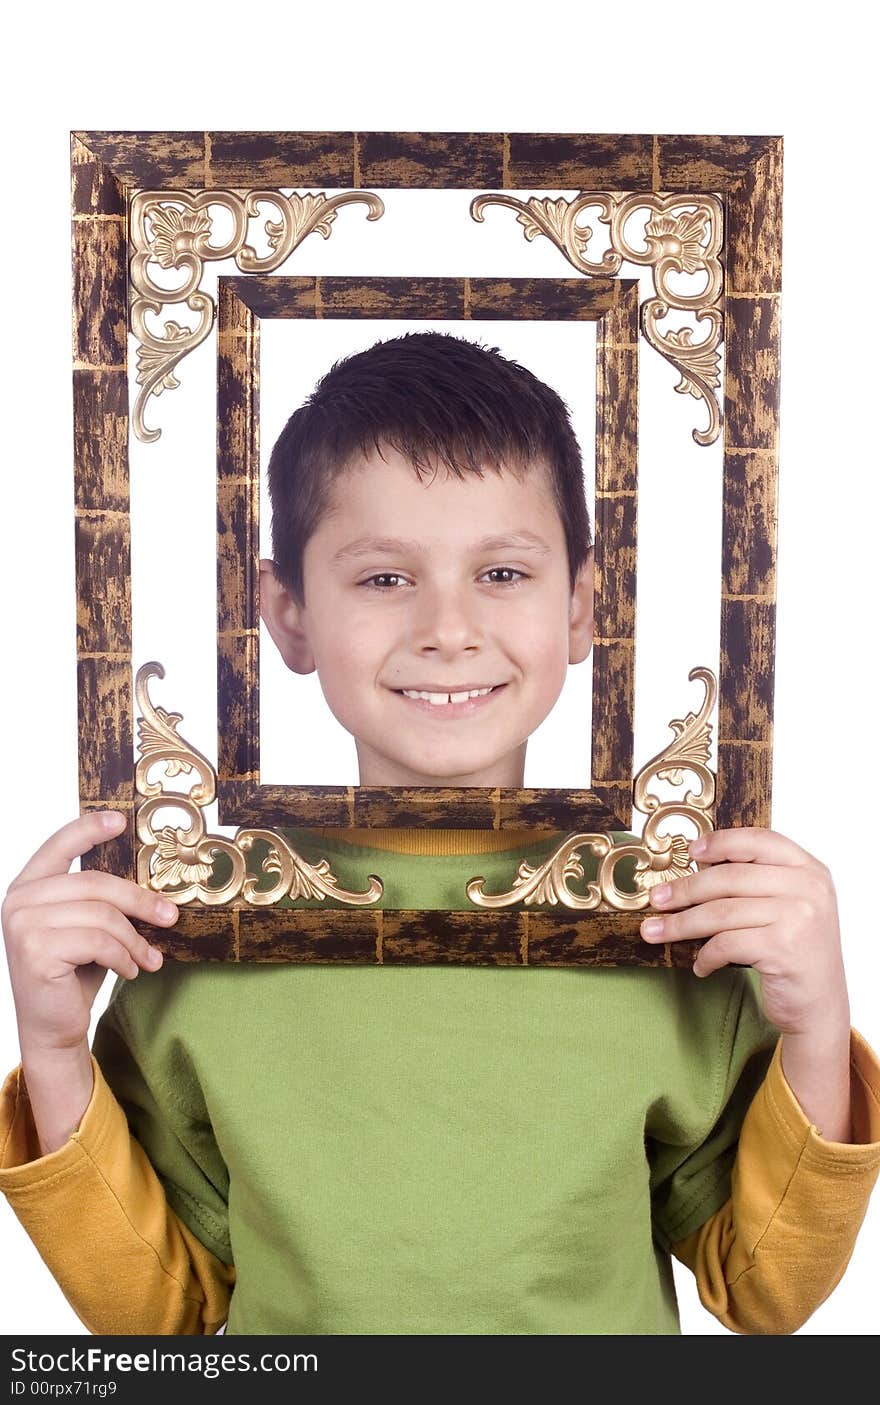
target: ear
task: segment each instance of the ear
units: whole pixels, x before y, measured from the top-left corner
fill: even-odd
[[[569,664],[575,664],[584,661],[591,652],[593,642],[594,620],[593,600],[594,596],[594,551],[591,547],[577,577],[572,595],[570,609],[569,642]]]
[[[272,560],[260,559],[260,614],[287,667],[298,673],[307,674],[315,671],[315,662],[304,625],[304,609],[278,579],[275,573],[275,564]]]

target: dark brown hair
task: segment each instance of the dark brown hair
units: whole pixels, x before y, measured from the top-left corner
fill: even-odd
[[[272,544],[277,578],[303,603],[303,552],[325,509],[330,484],[357,457],[389,446],[408,459],[419,476],[437,471],[437,459],[460,478],[465,470],[481,476],[485,467],[524,473],[539,460],[546,463],[565,533],[572,589],[591,545],[590,522],[585,500],[581,454],[565,403],[556,392],[521,365],[492,349],[446,332],[408,332],[335,362],[303,405],[292,414],[273,447],[268,470],[272,514]]]

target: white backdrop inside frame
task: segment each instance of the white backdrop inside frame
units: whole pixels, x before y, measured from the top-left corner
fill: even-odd
[[[290,321],[277,319],[261,321],[260,372],[261,476],[260,552],[263,557],[272,557],[267,469],[273,443],[291,414],[313,389],[316,380],[338,359],[394,336],[432,329],[497,347],[502,355],[519,362],[559,392],[569,408],[585,465],[585,495],[592,525],[595,521],[594,460],[596,328],[594,323],[439,321]],[[326,707],[316,674],[298,676],[287,669],[264,625],[260,629],[260,772],[264,783],[358,784],[355,744]],[[587,786],[590,778],[592,695],[592,657],[568,670],[566,685],[551,715],[532,737],[527,754],[527,786]]]
[[[635,770],[671,739],[668,723],[700,705],[703,687],[687,680],[695,664],[718,670],[721,502],[721,446],[697,446],[691,430],[705,426],[708,411],[698,400],[674,392],[679,374],[641,338],[639,346],[639,563],[636,628]],[[216,758],[216,643],[215,488],[216,332],[176,368],[181,387],[149,399],[146,425],[161,429],[161,439],[150,445],[131,439],[133,626],[134,664],[157,658],[166,668],[166,680],[152,684],[151,696],[184,715],[180,733],[211,758]],[[586,498],[594,525],[595,323],[520,321],[443,322],[263,319],[261,326],[261,555],[271,556],[265,469],[274,439],[333,361],[380,339],[431,325],[497,347],[547,381],[567,403],[584,458]],[[386,206],[381,219],[368,223],[363,205],[340,208],[328,240],[312,233],[275,275],[581,277],[546,237],[527,242],[512,210],[490,206],[481,224],[469,217],[470,201],[480,191],[377,191]],[[261,779],[265,783],[348,784],[358,781],[353,742],[328,711],[316,677],[290,674],[261,625],[260,671]],[[572,668],[557,706],[531,740],[524,779],[529,787],[589,785],[592,660]],[[267,252],[263,225],[277,213],[268,203],[251,223],[248,237],[259,253]],[[215,295],[218,274],[239,274],[232,259],[206,263],[202,287]],[[640,280],[640,302],[653,293],[651,270],[624,262],[620,276]],[[591,213],[591,259],[608,244],[608,231]],[[130,339],[130,395],[136,398],[136,342]],[[186,310],[165,308],[161,319],[187,320]],[[704,274],[680,280],[693,293],[703,285]],[[638,216],[626,232],[637,247]],[[668,326],[684,325],[686,316],[672,313]],[[634,814],[631,827],[640,830],[644,819]]]

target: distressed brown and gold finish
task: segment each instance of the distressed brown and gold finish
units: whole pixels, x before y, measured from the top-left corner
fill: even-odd
[[[75,453],[75,544],[77,579],[77,664],[79,711],[79,775],[81,811],[114,807],[131,817],[124,834],[91,850],[82,865],[134,877],[133,816],[133,706],[131,664],[131,613],[126,314],[127,256],[125,186],[75,135],[71,149],[73,413]]]
[[[777,139],[743,173],[727,194],[725,332],[725,415],[721,611],[721,659],[718,758],[718,825],[770,825],[774,686],[780,337],[782,168],[782,140]]]
[[[722,249],[724,469],[718,739],[717,825],[769,824],[771,797],[776,533],[782,141],[779,137],[477,133],[87,132],[71,136],[74,405],[80,792],[83,810],[113,807],[133,816],[126,834],[84,855],[83,864],[135,878],[134,708],[131,660],[127,367],[128,209],[137,192],[247,192],[272,190],[364,192],[370,188],[437,188],[541,198],[573,191],[662,198],[716,196],[724,208]],[[637,914],[515,911],[391,913],[367,909],[335,912],[332,935],[321,912],[249,909],[239,912],[183,908],[175,932],[154,933],[167,953],[186,959],[326,959],[413,959],[513,962],[577,962],[586,947],[596,960],[691,961],[686,944],[641,955]],[[629,788],[632,712],[605,701],[612,727],[594,743],[593,788],[587,792],[447,790],[434,823],[481,828],[552,827],[581,832],[619,827]],[[314,813],[291,814],[285,794],[260,786],[260,815],[234,812],[258,783],[249,741],[230,761],[225,822],[395,826],[418,822],[419,791],[310,787]],[[624,315],[621,301],[605,310],[600,328],[599,423],[616,426],[626,484],[635,462],[616,388],[637,338],[613,322]],[[629,696],[627,603],[620,620],[602,584],[593,669],[607,699]],[[635,567],[634,484],[596,503],[599,541],[616,531],[618,548]],[[247,670],[252,638],[231,634],[222,669]],[[240,399],[231,433],[256,434],[253,390]],[[230,515],[221,549],[228,553],[246,528]],[[621,287],[621,283],[580,275],[578,287]],[[612,457],[605,482],[618,469]]]

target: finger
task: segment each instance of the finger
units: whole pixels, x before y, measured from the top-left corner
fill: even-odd
[[[51,875],[66,873],[75,859],[86,853],[97,844],[120,834],[125,827],[126,817],[118,811],[96,811],[85,814],[63,826],[51,836],[34,854],[9,886],[13,888],[21,883]]]
[[[650,891],[650,902],[653,907],[662,906],[665,911],[726,896],[770,897],[802,894],[804,890],[804,876],[801,868],[789,866],[724,862],[684,876],[669,883],[657,886]],[[668,889],[668,896],[664,896],[664,889]]]
[[[153,891],[121,877],[95,870],[88,870],[80,872],[65,873],[19,883],[7,896],[7,906],[13,912],[31,902],[35,905],[66,904],[88,900],[96,900],[108,903],[131,917],[151,922],[160,921],[166,926],[176,920],[178,913],[177,905]]]
[[[118,909],[109,903],[96,901],[85,901],[73,904],[55,903],[40,907],[28,908],[28,921],[35,930],[55,934],[60,931],[68,933],[72,930],[101,930],[112,936],[131,953],[132,957],[141,964],[151,965],[150,952],[155,950]]]
[[[702,864],[729,861],[746,862],[800,866],[819,862],[814,856],[787,837],[769,829],[758,827],[738,827],[711,831],[688,843],[688,853]]]
[[[645,940],[662,943],[713,936],[721,932],[747,927],[762,928],[782,919],[787,905],[784,900],[773,899],[723,898],[661,917],[651,917],[641,923],[641,934]]]
[[[767,930],[746,928],[727,931],[707,941],[697,954],[692,969],[695,975],[704,977],[727,965],[757,966],[767,951]]]
[[[63,949],[59,949],[57,939],[52,945],[52,958],[73,968],[94,963],[114,971],[121,977],[132,979],[138,975],[141,968],[128,949],[109,934],[89,928],[67,930]]]

